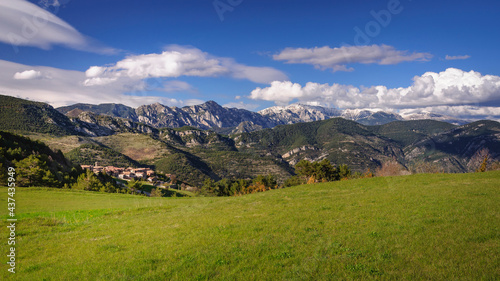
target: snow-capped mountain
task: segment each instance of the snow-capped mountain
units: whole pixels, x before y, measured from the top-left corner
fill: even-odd
[[[462,120],[448,116],[426,112],[416,112],[406,113],[402,115],[392,112],[383,111],[379,109],[347,109],[343,110],[297,103],[286,106],[275,106],[256,112],[240,109],[223,107],[213,101],[209,101],[203,104],[183,107],[169,107],[158,103],[141,106],[135,109],[121,105],[112,105],[108,104],[96,105],[79,104],[58,108],[60,112],[69,116],[75,117],[85,111],[128,119],[132,121],[142,123],[157,128],[191,126],[203,129],[227,129],[242,132],[254,131],[264,128],[271,128],[277,125],[282,125],[323,120],[338,117],[355,121],[364,125],[382,125],[393,121],[431,119],[460,125],[468,123],[470,120]]]
[[[441,121],[457,125],[463,125],[474,121],[470,120],[459,119],[454,117],[438,114],[426,111],[421,111],[423,112],[415,113],[401,113],[401,115],[404,119],[405,120],[416,120],[429,119],[434,120]]]
[[[261,115],[266,117],[270,119],[277,124],[291,124],[303,122],[307,122],[323,120],[328,119],[333,117],[337,117],[341,116],[342,112],[336,109],[317,106],[306,105],[302,104],[293,104],[286,106],[276,106],[265,109],[258,112]]]
[[[289,124],[322,120],[337,117],[341,117],[345,119],[352,120],[365,125],[379,125],[404,119],[398,114],[371,109],[350,109],[342,110],[331,108],[301,104],[293,104],[288,106],[275,106],[259,111],[258,113],[269,118],[278,124]]]

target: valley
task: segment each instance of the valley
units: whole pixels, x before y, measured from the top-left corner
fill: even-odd
[[[76,105],[56,110],[47,105],[3,96],[0,112],[4,117],[0,129],[16,132],[44,142],[55,150],[61,150],[74,164],[89,165],[97,161],[103,165],[131,167],[145,166],[153,168],[159,172],[177,175],[179,180],[191,186],[200,187],[205,179],[219,180],[224,178],[235,179],[250,179],[260,175],[274,174],[281,183],[294,174],[293,166],[301,160],[318,161],[325,159],[336,165],[346,164],[355,172],[376,171],[383,163],[395,161],[407,170],[414,171],[423,165],[433,165],[435,171],[456,173],[474,171],[477,165],[473,160],[479,151],[488,150],[490,163],[500,160],[500,123],[485,120],[459,125],[433,120],[402,120],[398,116],[388,120],[386,114],[381,125],[367,125],[335,116],[338,112],[315,107],[294,106],[294,110],[308,109],[299,114],[292,113],[299,119],[277,119],[277,112],[287,112],[282,108],[275,108],[262,115],[237,109],[224,108],[213,102],[182,108],[169,108],[158,104],[141,107],[135,110],[121,105]],[[8,116],[19,111],[25,121],[22,126],[15,129],[9,126],[17,121]],[[42,126],[38,125],[39,120],[53,120]],[[263,116],[269,116],[273,111],[274,117],[264,122]],[[25,108],[30,108],[30,114],[26,114]],[[304,119],[317,121],[299,122]]]

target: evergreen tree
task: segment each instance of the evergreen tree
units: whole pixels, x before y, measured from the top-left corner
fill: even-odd
[[[338,167],[338,171],[340,179],[350,178],[349,177],[351,176],[351,172],[348,166],[344,164]]]
[[[14,162],[16,167],[16,175],[17,179],[16,181],[18,186],[42,186],[48,183],[53,183],[53,175],[51,176],[47,166],[46,162],[40,159],[40,156],[32,154],[25,158],[17,162]],[[49,172],[49,174],[46,173]]]
[[[97,177],[92,171],[88,170],[87,170],[79,176],[76,183],[72,185],[72,189],[80,190],[93,191],[99,191],[104,187],[100,180]]]
[[[4,168],[3,163],[0,162],[0,186],[6,186],[9,184],[7,183],[8,177],[7,170],[8,169]]]
[[[141,183],[137,180],[133,179],[135,180],[130,180],[127,184],[128,187],[131,192],[141,191],[142,189],[142,183]]]

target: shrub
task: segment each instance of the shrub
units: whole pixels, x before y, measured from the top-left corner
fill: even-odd
[[[295,186],[305,184],[306,182],[300,176],[296,175],[291,177],[290,177],[287,179],[285,181],[283,185],[285,187]]]
[[[160,188],[156,188],[152,190],[150,194],[150,197],[162,197],[163,195],[162,190]]]

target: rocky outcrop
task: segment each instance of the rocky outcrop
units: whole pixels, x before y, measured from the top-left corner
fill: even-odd
[[[299,153],[300,151],[313,150],[319,150],[319,149],[313,146],[305,145],[304,146],[297,148],[293,149],[282,155],[283,158],[288,158],[293,155]]]
[[[294,104],[286,106],[275,106],[256,112],[240,109],[223,107],[213,101],[209,101],[202,104],[182,107],[170,107],[157,103],[141,106],[136,109],[120,104],[103,104],[99,105],[77,104],[56,109],[74,119],[85,110],[98,114],[127,119],[134,122],[141,123],[157,128],[177,128],[185,126],[191,126],[202,129],[212,129],[235,134],[254,131],[266,128],[272,128],[278,125],[282,125],[316,121],[339,117],[357,122],[364,125],[382,125],[393,121],[404,120],[429,119],[440,120],[457,124],[466,124],[466,121],[437,114],[425,112],[421,114],[414,113],[403,116],[395,113],[371,109],[347,109],[343,110],[302,104]]]
[[[167,129],[162,131],[161,138],[167,141],[182,145],[188,147],[213,147],[215,146],[222,150],[236,150],[233,140],[227,137],[225,137],[212,131],[207,131],[195,129],[189,130],[184,130],[180,131],[175,129]]]
[[[243,122],[251,122],[256,125],[265,128],[272,127],[276,125],[267,118],[257,113],[241,109],[223,107],[213,101],[209,101],[204,104],[184,107],[180,108],[176,107],[169,107],[157,103],[150,105],[139,106],[136,110],[138,121],[158,128],[164,127],[171,128],[176,128],[186,126],[191,126],[202,129],[232,128],[236,127]]]
[[[80,113],[76,118],[70,119],[74,124],[77,131],[89,136],[106,136],[118,133],[128,132],[150,134],[158,134],[158,129],[126,119],[103,115],[99,115],[88,111]]]

